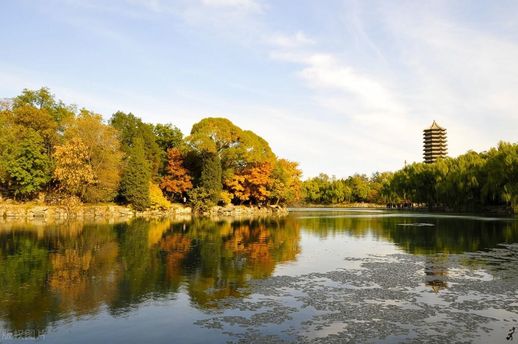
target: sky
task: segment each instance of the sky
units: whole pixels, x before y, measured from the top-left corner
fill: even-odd
[[[484,151],[501,141],[518,142],[518,1],[439,1],[241,0],[0,0],[0,99],[16,96],[25,88],[49,87],[59,100],[100,113],[107,119],[118,110],[133,113],[150,123],[172,123],[188,135],[193,124],[205,117],[227,117],[241,128],[251,130],[266,139],[278,156],[299,162],[305,178],[324,173],[341,178],[356,173],[397,170],[405,164],[422,160],[422,131],[435,120],[448,130],[449,156],[456,156],[469,150]]]

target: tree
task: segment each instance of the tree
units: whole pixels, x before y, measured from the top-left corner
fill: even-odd
[[[202,166],[200,179],[199,186],[205,190],[210,196],[209,197],[212,203],[217,203],[219,199],[220,194],[222,190],[222,171],[221,162],[217,154],[205,153],[202,158]]]
[[[90,157],[88,153],[88,148],[80,138],[74,138],[61,145],[56,147],[53,156],[55,161],[54,178],[59,184],[61,189],[64,193],[82,198],[86,190],[94,181],[94,173],[90,161]]]
[[[161,150],[158,144],[151,124],[144,123],[141,119],[130,113],[126,114],[119,111],[114,114],[110,120],[110,124],[119,131],[120,135],[121,147],[124,153],[128,154],[135,144],[135,140],[141,140],[143,147],[146,161],[147,160],[150,172],[153,177],[157,175],[162,159],[162,155]]]
[[[205,152],[218,155],[220,159],[225,176],[231,176],[233,170],[238,170],[244,168],[249,164],[260,163],[268,161],[273,162],[275,156],[266,141],[251,131],[245,131],[235,125],[227,119],[223,118],[206,118],[193,125],[190,135],[186,139],[191,148],[200,153]]]
[[[270,194],[269,188],[270,190],[272,183],[272,179],[270,178],[273,168],[272,164],[266,161],[265,163],[257,164],[253,166],[249,166],[238,173],[234,174],[232,178],[226,182],[226,186],[238,201],[242,203],[247,201],[251,203],[261,203],[267,200],[267,199]]]
[[[150,204],[152,208],[164,209],[168,209],[171,207],[171,203],[165,198],[160,188],[157,184],[150,182],[149,185]]]
[[[132,205],[137,210],[143,210],[149,207],[150,205],[149,183],[151,179],[149,164],[145,157],[144,145],[141,139],[136,139],[133,147],[130,147],[126,161],[120,185],[120,195],[123,201]]]
[[[153,126],[153,131],[156,138],[157,143],[163,152],[167,152],[170,148],[178,148],[182,145],[183,141],[183,135],[181,131],[177,127],[170,124],[157,124]]]
[[[175,197],[181,197],[186,192],[193,188],[192,179],[187,169],[183,165],[183,159],[182,154],[178,148],[169,148],[167,152],[168,160],[165,170],[165,175],[162,179],[160,186],[163,190]]]
[[[15,108],[12,112],[13,120],[14,124],[34,130],[43,140],[43,145],[47,154],[50,156],[52,154],[53,146],[58,143],[59,139],[58,131],[58,124],[46,109],[39,109],[29,105],[22,105]]]
[[[199,214],[204,212],[208,210],[210,206],[214,205],[214,193],[203,187],[195,187],[188,192],[189,200],[190,203],[194,212]]]
[[[518,144],[513,144],[504,142],[500,142],[497,148],[492,148],[487,154],[487,162],[485,168],[485,172],[487,176],[487,180],[482,187],[483,195],[490,200],[494,202],[498,202],[511,205],[515,208],[518,204]]]
[[[367,176],[363,175],[356,174],[348,178],[348,182],[352,190],[354,201],[360,202],[364,202],[368,200],[369,190],[369,185]]]
[[[44,142],[40,135],[35,130],[28,128],[18,127],[15,134],[16,140],[13,144],[7,159],[6,167],[7,185],[9,190],[15,197],[30,198],[43,189],[49,181],[51,177],[51,164],[49,156],[45,153]]]
[[[271,186],[271,193],[270,197],[274,199],[276,204],[292,204],[299,201],[302,196],[302,187],[301,180],[302,172],[298,167],[298,163],[284,159],[280,159],[276,161],[271,177],[272,181]]]
[[[88,187],[83,196],[84,201],[93,203],[98,202],[105,202],[112,201],[117,194],[121,177],[122,162],[123,154],[120,147],[118,132],[116,129],[103,123],[102,116],[83,109],[82,109],[78,115],[72,118],[67,122],[64,137],[68,140],[75,138],[79,138],[87,148],[90,163],[94,176],[93,182]]]
[[[13,99],[13,109],[15,110],[19,108],[28,106],[39,110],[43,110],[50,115],[53,120],[61,130],[61,125],[69,118],[73,116],[76,110],[74,106],[67,106],[60,100],[56,100],[55,97],[48,88],[43,87],[38,90],[32,90],[24,89],[21,94]]]
[[[14,144],[16,143],[16,132],[12,123],[10,114],[11,114],[8,110],[0,111],[0,185],[6,185],[8,178],[8,172],[9,162],[13,153]]]
[[[372,175],[369,181],[370,186],[369,188],[368,201],[372,203],[377,203],[379,204],[388,202],[383,193],[384,188],[389,185],[393,174],[392,172],[377,172]]]

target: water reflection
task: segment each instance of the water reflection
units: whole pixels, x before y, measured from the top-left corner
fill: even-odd
[[[440,255],[427,256],[425,259],[425,265],[424,269],[425,275],[425,285],[431,288],[436,293],[448,287],[448,283],[447,280],[449,267],[448,254]]]
[[[356,211],[350,214],[342,211],[338,212],[328,211],[323,217],[321,213],[306,212],[299,216],[299,220],[303,229],[309,231],[323,238],[340,234],[345,232],[355,237],[363,237],[367,235],[371,235],[378,239],[395,243],[399,247],[407,253],[416,254],[459,253],[490,249],[496,247],[500,244],[518,242],[518,221],[511,219],[497,219],[463,216],[441,216],[426,214],[401,214],[394,212],[379,214],[380,210],[376,210],[376,213]],[[426,223],[434,226],[415,226],[414,223]]]
[[[217,301],[230,296],[240,298],[249,295],[248,282],[252,279],[260,279],[270,277],[279,263],[294,261],[301,251],[301,232],[324,239],[331,239],[336,236],[360,238],[372,237],[380,241],[393,243],[403,251],[412,254],[425,255],[424,284],[436,292],[448,287],[451,254],[488,250],[501,244],[518,242],[518,221],[483,221],[467,218],[423,216],[417,218],[390,213],[383,217],[378,213],[370,217],[357,211],[353,217],[326,211],[325,215],[314,213],[295,214],[285,218],[232,221],[213,221],[209,219],[148,221],[140,220],[116,224],[94,224],[72,223],[47,225],[24,224],[20,225],[0,224],[0,318],[5,328],[12,333],[45,333],[49,326],[63,320],[71,320],[105,310],[113,316],[125,314],[148,300],[170,300],[182,293],[187,294],[193,307],[200,309],[211,309],[217,306]],[[429,223],[435,226],[399,226],[417,222]]]
[[[201,308],[212,307],[213,301],[229,296],[242,297],[248,280],[252,278],[264,278],[270,276],[278,262],[293,260],[300,250],[299,245],[300,230],[298,222],[291,219],[280,219],[221,222],[199,219],[191,222],[151,221],[137,220],[127,223],[112,225],[74,223],[67,225],[33,226],[4,226],[0,232],[0,315],[8,331],[20,333],[26,330],[42,333],[48,325],[58,320],[96,313],[105,305],[113,315],[121,314],[149,299],[172,298],[184,284],[194,305]]]

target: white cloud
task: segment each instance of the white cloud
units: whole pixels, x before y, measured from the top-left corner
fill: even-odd
[[[366,110],[378,110],[387,111],[393,114],[404,111],[403,107],[395,101],[394,97],[382,83],[374,78],[369,76],[363,75],[353,69],[351,66],[340,64],[335,57],[329,54],[313,54],[305,61],[306,65],[300,72],[301,77],[307,82],[310,87],[320,90],[336,90],[344,92],[351,95]]]
[[[484,150],[496,144],[498,140],[516,141],[516,127],[518,127],[518,98],[513,95],[518,88],[518,43],[507,36],[497,34],[451,18],[444,13],[447,9],[437,10],[431,13],[426,11],[421,12],[414,9],[414,15],[406,17],[394,12],[387,12],[387,29],[391,32],[400,51],[402,62],[410,74],[404,74],[411,91],[403,96],[415,115],[427,120],[436,119],[444,126],[448,128],[450,154],[454,156],[463,153],[469,149]]]
[[[514,35],[500,35],[482,27],[477,23],[459,20],[460,15],[443,3],[367,6],[360,2],[350,2],[342,12],[330,8],[324,9],[308,20],[313,23],[318,19],[327,21],[321,25],[297,27],[297,21],[274,22],[279,17],[285,18],[286,13],[276,13],[270,19],[270,12],[283,7],[268,7],[266,0],[116,0],[109,3],[99,1],[60,0],[93,11],[107,11],[128,16],[170,16],[175,23],[179,21],[186,34],[207,35],[224,49],[230,46],[247,62],[261,57],[264,49],[276,64],[289,64],[287,71],[294,71],[291,79],[277,69],[279,65],[264,67],[272,83],[284,82],[286,92],[293,90],[293,99],[300,95],[303,105],[288,104],[258,87],[254,79],[234,75],[225,81],[228,94],[203,87],[193,90],[177,84],[171,90],[182,89],[182,94],[144,94],[146,90],[107,90],[86,91],[79,86],[73,91],[48,75],[37,79],[33,73],[3,75],[0,68],[0,90],[7,90],[9,84],[24,87],[40,87],[33,80],[42,80],[67,101],[82,103],[108,115],[120,105],[122,110],[135,112],[147,121],[175,123],[187,132],[192,124],[205,115],[226,116],[244,128],[251,129],[267,139],[279,155],[300,161],[307,177],[321,172],[343,176],[356,172],[368,172],[401,168],[404,160],[421,161],[421,130],[435,120],[448,129],[451,155],[461,154],[469,149],[484,150],[501,139],[515,141],[518,124],[518,99],[515,95],[518,85],[518,44]],[[106,25],[96,35],[124,43],[125,37],[109,30],[112,26]],[[495,19],[494,27],[515,32],[516,25],[501,24]],[[247,100],[236,100],[234,92],[237,88],[250,96]]]
[[[279,48],[291,48],[304,47],[310,45],[314,45],[315,41],[308,37],[303,33],[303,32],[299,31],[292,35],[289,35],[278,33],[272,35],[265,40],[272,45]]]
[[[313,99],[322,110],[323,115],[331,118],[331,123],[321,134],[331,141],[327,147],[321,142],[315,142],[322,147],[322,151],[327,151],[332,161],[339,161],[344,164],[348,161],[355,166],[357,171],[370,173],[378,169],[385,170],[398,168],[406,160],[420,160],[420,126],[409,114],[406,105],[388,80],[381,79],[376,75],[371,75],[361,71],[333,54],[314,51],[299,52],[285,50],[270,53],[272,58],[301,65],[297,74],[313,92]],[[349,167],[341,170],[354,173]],[[417,147],[409,153],[409,149],[412,145]],[[381,153],[390,149],[390,155]],[[345,149],[347,156],[342,155]],[[373,161],[365,158],[372,157]]]
[[[239,10],[251,11],[253,12],[262,10],[262,6],[256,1],[252,0],[201,0],[202,4],[209,7],[220,8],[241,9]]]

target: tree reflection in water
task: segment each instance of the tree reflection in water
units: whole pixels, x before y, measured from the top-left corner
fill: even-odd
[[[185,286],[192,302],[197,308],[213,307],[213,301],[229,296],[246,296],[247,281],[253,278],[264,278],[271,275],[277,263],[293,260],[299,252],[300,231],[298,222],[292,219],[264,219],[240,221],[213,221],[205,219],[174,223],[169,220],[159,221],[138,220],[115,225],[74,223],[58,225],[5,225],[0,228],[0,316],[7,330],[15,333],[30,330],[34,333],[43,333],[48,326],[58,320],[98,313],[103,305],[114,315],[122,314],[150,299],[172,298],[181,286]]]
[[[434,227],[399,226],[399,224],[417,222],[411,217],[377,216],[336,216],[332,214],[310,215],[235,221],[214,221],[207,219],[197,219],[175,222],[170,220],[156,221],[134,220],[128,223],[110,224],[95,224],[71,223],[47,225],[25,224],[0,224],[0,318],[6,330],[12,333],[26,331],[43,334],[48,327],[58,321],[96,314],[104,310],[115,316],[125,313],[150,300],[173,300],[180,292],[188,294],[192,306],[202,309],[217,308],[217,301],[230,296],[240,298],[248,295],[249,280],[266,278],[272,275],[277,264],[295,260],[300,251],[301,232],[324,238],[332,237],[338,234],[354,237],[372,237],[377,240],[391,242],[407,253],[425,256],[424,283],[435,291],[448,287],[449,255],[491,249],[502,243],[518,242],[517,221],[486,221],[438,217],[420,218],[422,222],[433,223]]]

